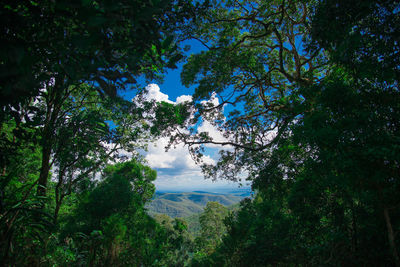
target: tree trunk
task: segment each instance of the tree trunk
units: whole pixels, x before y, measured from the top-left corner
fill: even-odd
[[[65,99],[66,95],[63,96],[62,84],[62,80],[58,78],[55,83],[55,86],[49,90],[49,95],[46,101],[47,108],[46,115],[46,120],[44,125],[41,143],[42,149],[42,162],[38,185],[37,192],[37,196],[45,196],[48,178],[51,166],[50,161],[51,154],[53,145],[54,134],[53,133],[54,129],[62,104]]]
[[[54,225],[56,225],[58,218],[59,211],[61,206],[61,201],[56,201],[56,204],[54,214],[53,221]]]
[[[54,214],[53,220],[55,226],[56,225],[58,218],[59,212],[62,205],[63,200],[66,195],[62,193],[57,192],[58,196],[56,198],[55,205],[56,203]],[[57,190],[59,190],[58,188]]]
[[[62,204],[63,198],[66,196],[61,191],[62,184],[64,180],[65,170],[66,169],[65,167],[61,169],[60,168],[58,178],[58,182],[55,189],[55,205],[56,203],[53,220],[54,224],[56,224],[57,223],[58,215],[60,208]]]
[[[392,252],[396,267],[400,267],[400,261],[396,246],[395,241],[394,232],[392,226],[388,208],[384,206],[384,210],[383,210],[386,223],[388,232],[388,238],[389,242]]]
[[[49,133],[44,133],[43,138],[45,140],[41,140],[44,142],[42,150],[42,161],[39,179],[38,182],[37,195],[40,196],[45,196],[46,194],[46,190],[47,184],[50,168],[50,163],[51,147],[50,140],[45,137],[49,137]]]
[[[353,255],[356,255],[358,251],[358,238],[357,221],[355,208],[353,199],[352,201],[351,199],[351,204],[352,222],[352,231],[353,229],[352,237],[352,241]]]

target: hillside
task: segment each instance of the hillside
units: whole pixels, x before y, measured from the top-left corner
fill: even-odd
[[[166,214],[173,218],[178,217],[186,217],[190,216],[194,214],[200,213],[209,201],[214,201],[219,203],[225,206],[230,206],[237,203],[245,197],[241,195],[229,194],[220,194],[214,193],[202,192],[196,191],[198,192],[170,193],[156,192],[156,193],[152,201],[146,206],[150,214],[153,214],[157,213]]]

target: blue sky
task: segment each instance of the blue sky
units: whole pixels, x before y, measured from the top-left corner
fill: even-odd
[[[149,144],[148,152],[145,153],[145,158],[149,166],[158,171],[158,177],[155,183],[157,191],[194,191],[196,190],[209,191],[233,190],[238,188],[239,184],[224,180],[213,181],[204,179],[199,166],[196,166],[187,149],[183,144],[166,152],[164,148],[167,144],[167,138],[159,138],[155,143]],[[181,84],[180,75],[181,70],[184,63],[179,63],[177,69],[169,70],[165,75],[164,82],[159,84],[153,83],[148,86],[149,96],[157,101],[164,101],[172,103],[176,103],[188,99],[194,93],[195,87],[186,88]],[[210,145],[207,150],[209,152],[205,159],[208,163],[217,161],[217,157],[219,148]],[[210,135],[217,139],[222,137],[216,129],[209,124],[205,123],[201,124],[202,131],[208,131]],[[185,44],[191,45],[191,49],[187,53],[187,57],[192,53],[197,53],[203,49],[201,44],[196,41],[190,41]],[[127,99],[132,99],[134,92],[123,93]]]

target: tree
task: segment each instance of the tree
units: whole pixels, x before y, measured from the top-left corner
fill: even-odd
[[[163,214],[156,214],[154,217],[157,222],[161,225],[166,234],[165,250],[167,251],[166,256],[163,260],[161,264],[167,265],[182,266],[187,266],[190,258],[191,258],[190,254],[193,253],[193,240],[191,236],[188,231],[188,224],[184,219],[178,218],[173,219],[167,215]]]
[[[227,230],[226,234],[223,238],[221,243],[210,257],[214,260],[214,265],[225,266],[260,266],[275,265],[308,264],[312,261],[305,261],[304,256],[295,249],[297,246],[301,246],[301,241],[295,235],[295,226],[296,222],[287,210],[284,192],[277,192],[273,193],[272,191],[259,194],[254,200],[246,199],[240,203],[240,209],[228,217],[225,222]]]
[[[195,95],[199,110],[196,118],[213,122],[225,135],[226,141],[212,140],[206,132],[192,135],[178,133],[176,140],[185,142],[192,147],[192,152],[202,154],[202,144],[211,143],[234,146],[232,150],[223,152],[217,165],[204,168],[207,175],[235,179],[234,174],[246,169],[258,195],[256,200],[242,208],[242,213],[230,220],[231,231],[220,249],[225,256],[240,252],[235,262],[227,261],[232,265],[299,264],[330,265],[399,265],[398,246],[395,233],[398,226],[399,211],[398,186],[398,109],[399,92],[398,85],[398,13],[399,5],[397,1],[365,1],[359,5],[348,1],[322,1],[313,4],[300,1],[271,1],[267,3],[230,1],[217,4],[205,17],[201,26],[190,28],[189,36],[199,40],[207,47],[206,51],[191,57],[182,74],[183,81],[189,85],[198,83]],[[212,95],[214,90],[219,101],[217,106],[198,103]],[[229,104],[240,106],[224,118],[222,108],[229,110]],[[208,259],[219,258],[218,253]],[[277,203],[272,208],[267,203]]]
[[[149,113],[150,106],[143,103],[125,101],[117,95],[123,89],[141,89],[136,79],[141,76],[147,79],[160,79],[165,68],[173,68],[183,55],[177,45],[174,31],[178,23],[190,19],[191,13],[201,7],[178,1],[103,1],[5,1],[0,4],[1,15],[0,90],[0,124],[0,156],[1,180],[0,196],[2,229],[1,246],[4,263],[13,258],[10,264],[38,265],[39,259],[47,258],[45,245],[55,239],[58,233],[48,221],[48,213],[54,213],[53,223],[57,223],[59,212],[66,197],[72,195],[69,200],[81,202],[74,197],[86,197],[85,193],[94,184],[90,180],[111,160],[116,158],[121,148],[132,154],[136,148],[144,146],[141,140],[148,139],[148,127],[142,114]],[[103,219],[104,235],[96,230],[86,236],[91,249],[107,241],[107,261],[113,262],[116,248],[125,236],[126,221],[117,216]],[[140,204],[134,212],[139,217],[134,226],[141,228],[142,247],[138,248],[138,254],[155,253],[158,248],[145,245],[148,232],[158,232],[156,224],[145,213]],[[135,197],[138,204],[151,198],[151,187],[144,178],[134,185],[139,189]],[[10,251],[17,238],[22,245],[10,256]],[[151,177],[153,173],[145,168],[138,168],[142,176]],[[91,251],[92,258],[86,263],[91,265],[96,258],[96,251]],[[33,249],[37,252],[27,257],[25,252]],[[54,211],[52,204],[44,205],[55,201]],[[55,226],[62,228],[64,222]],[[108,235],[117,231],[117,236]],[[32,170],[26,170],[27,166],[32,166]],[[144,221],[150,224],[146,229]],[[47,230],[53,232],[49,237]],[[30,159],[29,165],[23,166]],[[33,151],[31,156],[28,149]]]
[[[16,120],[17,124],[21,123],[21,118],[28,120],[31,113],[36,113],[37,109],[32,105],[36,97],[45,95],[46,107],[46,116],[41,126],[42,165],[38,185],[38,195],[46,195],[45,190],[49,176],[51,154],[55,144],[55,128],[59,117],[63,113],[62,108],[73,88],[81,88],[81,84],[86,83],[103,95],[116,96],[118,90],[137,85],[137,76],[143,75],[149,78],[159,77],[165,67],[174,68],[175,64],[182,56],[174,41],[173,30],[177,23],[188,18],[192,5],[178,2],[161,1],[157,2],[129,1],[105,1],[86,1],[43,1],[39,3],[30,1],[17,2],[9,1],[1,4],[2,14],[2,51],[9,51],[9,53],[2,52],[0,62],[3,75],[1,82],[1,96],[2,122],[11,116]]]
[[[329,51],[333,61],[347,67],[350,72],[358,77],[363,77],[371,79],[375,79],[381,82],[391,82],[399,79],[399,65],[400,65],[398,53],[400,46],[397,40],[400,30],[397,26],[399,22],[398,9],[399,1],[349,1],[325,0],[318,3],[312,22],[312,29],[311,34],[313,42],[310,48],[323,48]]]
[[[35,193],[35,189],[37,185],[37,179],[40,169],[40,147],[33,141],[37,135],[37,130],[22,125],[17,126],[14,120],[1,123],[2,132],[1,141],[3,147],[7,147],[12,153],[8,155],[2,155],[3,162],[7,162],[6,167],[2,168],[0,177],[0,257],[2,262],[7,265],[14,265],[18,264],[27,265],[33,265],[37,263],[32,253],[41,254],[41,252],[35,243],[41,242],[53,227],[51,220],[51,215],[48,211],[38,210],[37,207],[43,202],[43,198],[37,197]]]
[[[124,149],[124,153],[130,153],[135,156],[135,148],[142,146],[141,141],[149,138],[143,116],[144,111],[134,103],[118,98],[108,98],[104,99],[88,85],[81,85],[81,88],[73,88],[64,103],[62,108],[63,112],[59,115],[54,126],[54,145],[51,151],[52,159],[50,166],[54,167],[53,174],[57,183],[55,190],[55,203],[54,219],[56,222],[59,209],[65,196],[78,189],[83,180],[90,178],[109,161],[121,158],[119,151]]]
[[[316,46],[325,48],[331,51],[333,61],[344,67],[352,80],[337,84],[337,89],[345,91],[347,95],[351,97],[353,106],[349,108],[349,103],[341,103],[348,112],[344,118],[340,118],[335,126],[346,121],[351,115],[359,121],[342,127],[354,135],[345,139],[348,155],[357,155],[357,159],[354,163],[360,173],[365,174],[356,181],[363,183],[363,190],[373,190],[387,226],[388,239],[396,266],[400,266],[400,261],[391,218],[389,210],[393,210],[394,216],[399,212],[396,208],[400,200],[387,196],[397,188],[398,159],[391,153],[396,153],[397,143],[396,137],[399,133],[398,117],[399,77],[399,45],[396,39],[399,33],[398,1],[366,1],[359,5],[350,6],[346,1],[322,1],[318,6],[313,23],[313,35]],[[358,140],[360,146],[355,146],[350,140]],[[339,82],[349,77],[338,77]],[[358,91],[350,90],[354,85]],[[324,84],[329,92],[330,85]],[[370,111],[372,106],[375,111]]]
[[[209,177],[237,180],[237,174],[245,170],[255,173],[264,163],[264,158],[268,157],[269,149],[275,145],[274,141],[280,132],[292,124],[298,114],[292,103],[302,98],[296,92],[300,86],[310,85],[318,81],[326,70],[326,59],[322,50],[309,52],[303,48],[310,34],[310,5],[301,1],[271,1],[264,3],[257,1],[223,1],[213,4],[206,14],[184,30],[185,37],[197,40],[204,45],[205,51],[191,56],[185,65],[181,77],[184,84],[188,86],[196,84],[194,99],[197,109],[194,119],[187,122],[192,130],[189,134],[179,130],[171,140],[188,144],[193,154],[200,160],[203,153],[203,144],[210,143],[234,147],[221,152],[220,162],[213,166],[203,164],[204,173]],[[226,140],[213,140],[207,132],[198,132],[194,125],[206,120],[219,129]],[[201,101],[214,98],[215,105],[210,101],[206,104]]]
[[[96,82],[98,88],[110,95],[115,95],[117,87],[123,84],[136,84],[135,78],[140,74],[145,74],[154,77],[156,70],[161,70],[165,64],[172,67],[179,58],[179,52],[172,41],[173,28],[176,22],[186,18],[185,11],[189,6],[179,2],[165,1],[154,2],[150,1],[118,1],[118,2],[106,1],[56,1],[43,1],[39,2],[31,1],[6,1],[1,4],[2,14],[2,39],[1,68],[3,74],[1,82],[2,110],[10,105],[18,110],[18,104],[23,102],[26,98],[37,96],[40,88],[52,79],[56,80],[56,86],[61,86],[65,89],[79,81],[88,82]]]
[[[224,234],[226,230],[224,223],[224,219],[228,214],[228,209],[224,206],[216,202],[207,202],[206,208],[205,206],[204,211],[200,216],[199,219],[201,227],[200,239],[202,240],[205,249],[208,254],[211,254],[213,249],[220,243]]]
[[[141,246],[147,247],[146,241],[149,235],[153,226],[149,221],[148,215],[143,212],[144,205],[152,196],[155,189],[152,183],[156,177],[156,172],[148,167],[133,161],[108,166],[104,171],[103,176],[103,180],[89,192],[82,192],[82,199],[74,213],[70,214],[66,228],[64,230],[63,237],[76,238],[75,234],[82,232],[84,235],[81,245],[81,249],[87,248],[89,253],[85,256],[88,263],[94,265],[104,262],[111,265],[122,264],[124,250],[133,250],[133,254],[129,257],[144,257]],[[148,223],[149,234],[143,224]],[[138,263],[145,260],[138,258]],[[139,236],[144,233],[144,237]]]
[[[399,199],[394,195],[398,187],[398,160],[396,156],[398,129],[398,83],[395,78],[396,68],[390,56],[397,44],[391,41],[392,31],[381,32],[379,36],[373,34],[376,30],[372,24],[378,13],[379,21],[387,28],[396,31],[393,23],[393,3],[364,2],[361,6],[353,6],[349,9],[344,8],[348,3],[337,1],[323,1],[317,9],[313,27],[316,42],[311,44],[329,51],[332,61],[331,72],[322,79],[320,83],[309,86],[302,85],[296,93],[302,97],[292,103],[299,112],[295,122],[286,129],[279,129],[280,137],[261,171],[254,180],[253,186],[267,202],[279,199],[288,205],[281,212],[290,214],[289,229],[294,230],[290,233],[297,243],[292,246],[290,254],[296,256],[293,260],[297,264],[303,260],[309,263],[341,265],[345,264],[360,265],[398,264],[397,245],[393,234],[397,224]],[[282,220],[268,213],[268,217],[257,216],[265,227],[271,219]],[[278,229],[277,225],[271,229],[273,236],[278,235]],[[376,73],[377,58],[383,62]],[[250,242],[254,240],[250,233],[244,236]],[[248,252],[241,257],[252,258]],[[349,12],[360,16],[348,16]],[[275,249],[282,248],[277,242]],[[288,259],[282,258],[278,262],[284,262]],[[384,236],[385,226],[388,238]],[[383,42],[388,46],[383,50]],[[389,254],[390,250],[393,256],[391,260]],[[373,49],[375,43],[377,50]]]

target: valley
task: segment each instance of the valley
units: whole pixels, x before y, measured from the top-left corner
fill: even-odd
[[[244,197],[250,197],[250,189],[240,189],[242,190],[230,191],[225,194],[200,191],[188,192],[156,192],[151,202],[146,205],[149,215],[161,214],[165,214],[173,218],[185,218],[202,212],[207,203],[211,201],[217,202],[227,207],[231,206],[240,202]]]

